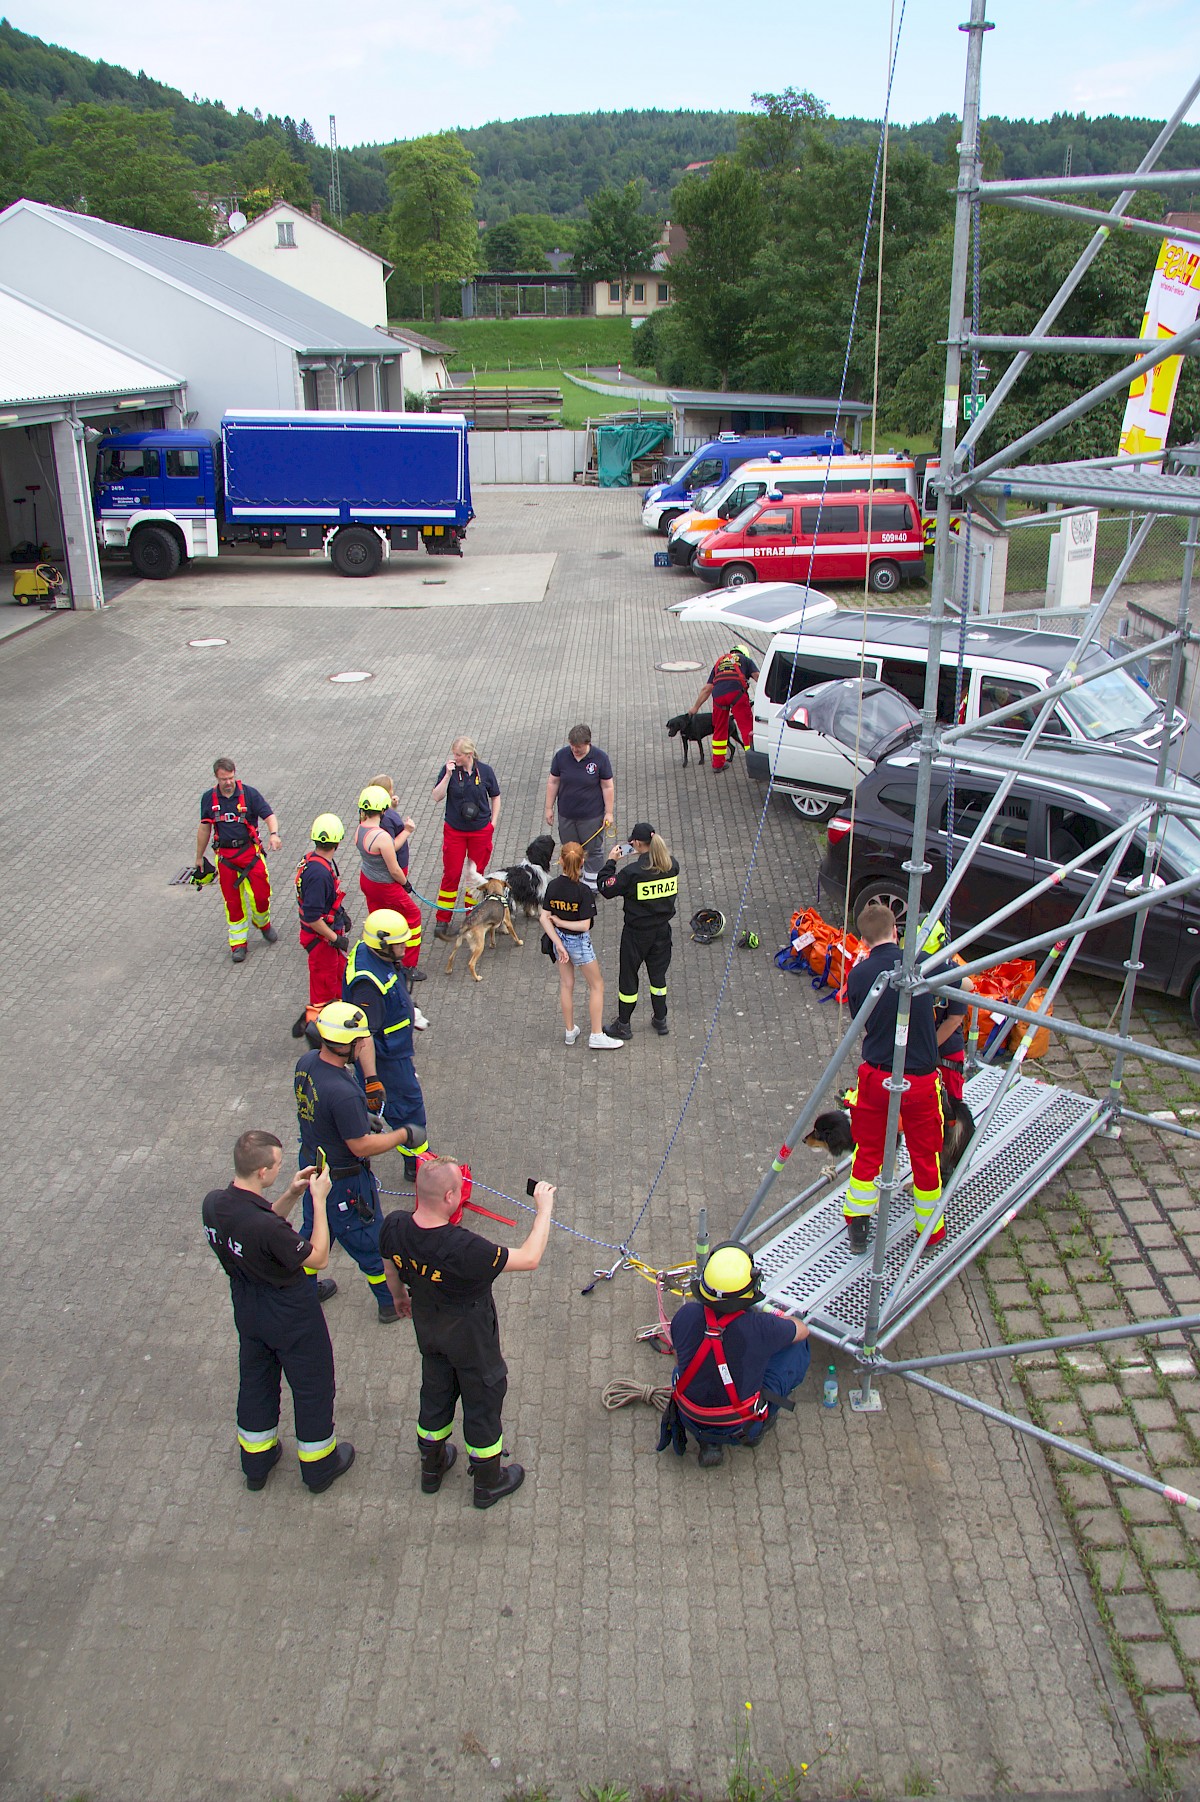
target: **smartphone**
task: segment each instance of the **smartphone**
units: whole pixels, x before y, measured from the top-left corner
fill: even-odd
[[[318,1173],[324,1172],[327,1164],[327,1158],[323,1149],[318,1148],[316,1156],[316,1166]]]
[[[539,1179],[531,1178],[527,1180],[527,1195],[532,1198],[534,1197],[536,1188],[538,1184]]]

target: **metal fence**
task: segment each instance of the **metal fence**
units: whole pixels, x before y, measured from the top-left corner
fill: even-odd
[[[1046,513],[1034,524],[1022,524],[1008,534],[1007,591],[1009,595],[1046,594],[1051,535],[1063,525],[1060,515]],[[1183,547],[1187,523],[1183,518],[1161,515],[1154,517],[1148,536],[1126,578],[1127,584],[1178,583],[1182,575]],[[1093,589],[1100,592],[1114,574],[1144,516],[1126,514],[1102,515],[1098,522]]]

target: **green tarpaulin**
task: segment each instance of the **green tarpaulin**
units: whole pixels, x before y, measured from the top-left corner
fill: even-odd
[[[596,429],[599,487],[631,486],[631,471],[634,460],[650,453],[673,434],[670,420],[630,423],[603,426]]]

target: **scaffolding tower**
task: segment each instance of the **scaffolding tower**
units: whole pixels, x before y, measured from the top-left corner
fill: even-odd
[[[1116,229],[1200,244],[1200,234],[1126,216],[1140,190],[1200,187],[1200,170],[1155,172],[1157,163],[1200,91],[1198,76],[1133,173],[1108,176],[1071,176],[1015,181],[982,179],[979,96],[987,0],[971,0],[955,216],[927,669],[917,761],[916,805],[907,875],[907,931],[901,965],[876,984],[846,1031],[733,1233],[754,1247],[768,1300],[806,1318],[814,1334],[854,1356],[862,1375],[851,1404],[863,1412],[879,1407],[878,1375],[897,1375],[1181,1505],[1200,1509],[1199,1500],[938,1382],[926,1373],[942,1366],[1197,1328],[1200,1314],[913,1360],[891,1360],[883,1350],[1093,1135],[1119,1132],[1122,1118],[1148,1121],[1123,1100],[1123,1066],[1133,1056],[1200,1075],[1200,1060],[1143,1043],[1130,1034],[1144,929],[1149,910],[1200,886],[1200,873],[1165,884],[1157,871],[1167,820],[1194,837],[1200,867],[1200,790],[1172,772],[1173,732],[1163,728],[1155,767],[1113,759],[1113,770],[1093,784],[1137,798],[1096,845],[1065,862],[1021,899],[1020,906],[1082,869],[1089,882],[1072,918],[1048,931],[1019,938],[987,957],[970,950],[1003,927],[1012,904],[926,954],[916,922],[945,915],[1019,772],[1062,781],[1062,762],[1047,759],[1039,744],[1057,698],[1091,679],[1080,666],[1157,515],[1179,515],[1188,524],[1175,628],[1117,663],[1170,652],[1172,697],[1178,692],[1184,647],[1199,640],[1188,617],[1200,510],[1197,449],[1042,465],[1023,461],[1030,451],[1170,357],[1200,355],[1200,322],[1167,338],[1057,338],[1051,329],[1078,283]],[[938,725],[937,708],[941,648],[947,619],[962,632],[968,605],[965,558],[961,613],[953,607],[951,507],[964,511],[968,550],[972,515],[1001,528],[1008,501],[1128,509],[1146,515],[1111,581],[1084,619],[1060,680],[1042,694],[1039,712],[1016,748],[986,734],[1029,708],[1025,698],[970,724]],[[1023,1027],[1012,1061],[1001,1069],[985,1052],[965,1087],[977,1131],[944,1190],[945,1240],[932,1247],[936,1208],[919,1234],[904,1184],[909,1170],[899,1129],[907,1026],[915,993],[952,994],[961,980],[1006,958],[1033,956],[1038,971],[1018,1003],[987,1000],[987,1008]],[[759,1215],[791,1152],[809,1131],[866,1019],[889,979],[897,990],[898,1023],[874,1238],[867,1252],[850,1251],[841,1207],[849,1159],[760,1220]],[[1093,235],[1030,334],[986,335],[966,304],[971,245],[982,206],[996,204],[1094,225]],[[981,462],[975,449],[1032,356],[1065,353],[1123,358],[1124,366]],[[935,760],[960,748],[999,777],[997,788],[930,904],[926,899],[928,813]],[[1130,942],[1115,1031],[1104,1033],[1051,1015],[1049,1009],[1089,930],[1129,920]],[[1101,1047],[1112,1057],[1108,1089],[1100,1096],[1079,1095],[1028,1075],[1023,1067],[1036,1030],[1045,1029]],[[986,401],[979,388],[983,352],[1007,352],[1013,359]],[[1139,828],[1146,836],[1142,875],[1131,882],[1117,872]],[[967,359],[970,425],[957,439]],[[1196,1139],[1200,1132],[1156,1117],[1149,1124]],[[1118,195],[1105,213],[1086,202],[1114,189]],[[1191,1010],[1200,1023],[1200,974]],[[1037,989],[1046,991],[1039,1012],[1029,1006]]]

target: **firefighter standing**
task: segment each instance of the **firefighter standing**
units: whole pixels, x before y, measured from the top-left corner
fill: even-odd
[[[672,954],[671,920],[676,912],[680,866],[649,822],[636,822],[630,834],[630,846],[637,860],[617,870],[618,846],[605,863],[598,876],[598,892],[607,898],[621,897],[624,902],[624,924],[620,944],[617,1018],[604,1029],[610,1036],[626,1040],[632,1039],[631,1019],[638,1000],[639,971],[645,965],[651,1001],[653,1030],[664,1037],[668,1032],[666,977]]]
[[[486,869],[492,854],[494,832],[501,806],[499,785],[492,767],[477,760],[474,741],[462,736],[453,742],[451,755],[437,777],[431,796],[436,803],[445,800],[445,822],[443,830],[443,872],[436,913],[435,937],[447,940],[453,937],[450,923],[454,911],[464,864],[468,857],[478,872]]]
[[[403,814],[396,800],[394,783],[388,774],[373,777],[369,787],[383,792],[388,802],[379,823],[392,838],[400,874],[399,881],[389,889],[388,898],[380,898],[369,888],[365,866],[359,882],[370,908],[392,906],[404,916],[409,928],[409,937],[402,963],[405,979],[409,986],[425,980],[425,973],[417,968],[423,935],[421,910],[413,897],[409,872],[411,835],[414,829],[414,821]]]
[[[885,1083],[891,1076],[896,1039],[899,994],[893,986],[883,989],[866,1023],[856,1087],[848,1097],[855,1151],[843,1209],[852,1249],[865,1251],[870,1239],[870,1219],[879,1201],[877,1179],[883,1163],[889,1096]],[[927,990],[912,993],[904,1060],[905,1087],[900,1099],[900,1122],[910,1159],[916,1229],[919,1235],[935,1212],[937,1217],[928,1245],[931,1249],[946,1236],[940,1201],[942,1190],[940,1159],[944,1133],[938,1074],[939,1057],[932,999]],[[870,955],[851,970],[846,984],[850,1013],[859,1011],[878,976],[896,968],[902,959],[894,913],[882,903],[871,902],[858,915],[857,930]]]
[[[344,1000],[365,1014],[370,1036],[360,1041],[356,1061],[371,1112],[411,1123],[404,1153],[405,1174],[410,1181],[416,1176],[416,1157],[427,1149],[426,1108],[413,1063],[413,1007],[400,967],[409,931],[404,918],[393,909],[375,909],[365,918],[361,940],[353,946],[344,974]]]
[[[658,1451],[672,1445],[681,1457],[689,1434],[699,1442],[699,1463],[708,1468],[722,1463],[725,1443],[757,1445],[808,1370],[810,1355],[806,1323],[755,1307],[761,1296],[758,1272],[746,1248],[734,1241],[713,1248],[692,1286],[695,1300],[685,1303],[670,1321],[670,1337],[677,1361],[671,1396],[660,1433]]]
[[[203,1221],[211,1247],[228,1276],[239,1341],[240,1384],[237,1408],[237,1434],[247,1489],[261,1491],[282,1454],[278,1434],[282,1375],[292,1391],[298,1454],[304,1483],[315,1494],[326,1490],[354,1463],[354,1446],[337,1444],[333,1422],[334,1362],[329,1335],[310,1276],[327,1264],[329,1252],[328,1199],[331,1176],[310,1166],[301,1170],[273,1205],[265,1197],[281,1172],[281,1141],[270,1133],[253,1130],[243,1133],[234,1147],[235,1180],[225,1189],[211,1192],[203,1200]],[[301,1236],[285,1218],[302,1194],[307,1194],[311,1224]]]
[[[712,741],[712,770],[717,773],[725,768],[729,749],[729,729],[731,716],[736,725],[743,747],[753,743],[753,715],[749,699],[749,684],[760,673],[746,646],[738,643],[714,663],[707,682],[688,713],[695,714],[711,694],[712,700],[713,724]]]
[[[295,880],[300,923],[298,939],[308,958],[308,1005],[291,1028],[293,1038],[304,1037],[305,1028],[329,1002],[341,999],[350,921],[335,854],[345,834],[341,820],[333,813],[323,813],[314,820],[311,833],[313,847],[297,868]]]
[[[486,1509],[521,1486],[525,1473],[521,1464],[503,1464],[502,1407],[507,1388],[507,1368],[501,1351],[492,1284],[503,1271],[535,1271],[546,1249],[556,1189],[544,1181],[534,1186],[535,1222],[523,1245],[510,1250],[459,1225],[464,1203],[464,1170],[446,1158],[423,1160],[416,1176],[416,1210],[388,1214],[381,1237],[389,1288],[398,1310],[409,1309],[402,1285],[407,1287],[416,1337],[423,1359],[418,1429],[422,1492],[435,1494],[457,1455],[450,1439],[457,1400],[462,1400],[464,1440],[474,1480],[474,1507]]]
[[[359,1009],[337,1001],[326,1006],[316,1019],[322,1049],[304,1054],[295,1067],[294,1086],[299,1127],[301,1165],[326,1163],[333,1179],[327,1206],[330,1233],[364,1272],[383,1323],[399,1318],[385,1287],[383,1263],[378,1249],[381,1220],[378,1183],[370,1168],[370,1158],[402,1145],[424,1140],[424,1129],[403,1126],[383,1132],[372,1131],[362,1087],[349,1068],[357,1047],[370,1037],[366,1015]],[[302,1228],[307,1237],[312,1224],[311,1200],[305,1199]]]
[[[246,960],[250,924],[255,925],[269,944],[279,937],[270,920],[271,886],[258,831],[259,821],[266,823],[270,850],[278,850],[282,843],[274,810],[261,794],[238,779],[233,759],[219,756],[213,764],[215,786],[202,795],[196,845],[195,881],[202,880],[205,852],[212,838],[217,858],[217,872],[227,916],[229,945],[233,962],[240,963]]]

